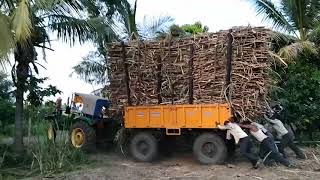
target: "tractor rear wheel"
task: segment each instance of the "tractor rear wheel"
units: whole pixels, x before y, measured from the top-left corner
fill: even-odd
[[[199,162],[203,164],[220,164],[224,162],[226,158],[227,154],[227,149],[226,145],[220,136],[212,133],[206,133],[199,135],[196,139],[193,145],[193,151],[194,155]]]
[[[132,139],[130,145],[130,150],[132,155],[136,160],[144,162],[150,162],[154,160],[157,157],[158,153],[158,142],[156,138],[150,133],[144,132],[143,132],[136,134]]]
[[[86,123],[82,121],[77,121],[71,126],[70,133],[69,132],[71,142],[73,146],[73,147],[82,149],[83,150],[89,150],[93,149],[93,148],[96,143],[96,133],[94,128],[90,126]]]

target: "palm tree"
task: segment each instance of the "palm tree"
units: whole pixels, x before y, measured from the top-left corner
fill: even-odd
[[[14,150],[20,154],[23,150],[23,129],[22,124],[24,117],[23,108],[24,92],[27,90],[26,83],[31,74],[31,66],[37,73],[37,53],[35,49],[37,47],[45,49],[52,49],[47,45],[50,45],[49,33],[56,32],[57,36],[61,39],[72,44],[78,41],[81,43],[88,40],[93,39],[100,35],[101,31],[97,31],[97,27],[106,27],[110,25],[105,19],[97,18],[85,18],[80,14],[85,10],[81,2],[89,3],[92,1],[62,0],[0,0],[0,37],[1,41],[0,46],[0,57],[2,63],[7,62],[9,54],[13,54],[14,60],[12,67],[12,74],[13,82],[16,88],[15,93],[16,102],[15,125]],[[107,36],[111,30],[110,28],[103,28],[109,30],[102,33]]]
[[[131,39],[152,39],[156,37],[160,33],[165,32],[173,20],[170,16],[150,17],[145,16],[143,21],[140,25],[136,23],[136,18],[137,0],[134,1],[133,6],[126,0],[100,0],[100,2],[104,2],[104,8],[100,8],[100,9],[92,7],[90,9],[90,14],[94,14],[102,18],[113,19],[118,22],[116,27],[117,33],[113,34],[107,38],[99,38],[94,41],[97,45],[98,49],[97,52],[91,52],[88,56],[84,57],[82,62],[73,67],[73,71],[70,75],[77,74],[78,77],[88,83],[92,83],[104,85],[106,84],[108,75],[107,55],[108,43],[109,43],[115,40],[118,41],[128,41]],[[108,13],[106,16],[99,11],[105,9],[109,9]]]
[[[312,53],[316,53],[317,50],[313,42],[310,41],[315,33],[314,31],[320,27],[320,0],[281,0],[277,3],[271,0],[250,0],[255,6],[257,13],[263,15],[264,19],[272,23],[275,29],[288,33],[290,36],[285,37],[283,34],[279,33],[276,34],[276,41],[280,41],[287,40],[287,45],[279,49],[278,54],[283,58],[287,60],[292,60],[297,57],[298,54],[303,51],[306,50]]]

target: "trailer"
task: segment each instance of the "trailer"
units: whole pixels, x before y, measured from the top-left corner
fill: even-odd
[[[139,161],[149,162],[155,159],[158,155],[159,142],[162,136],[177,136],[191,134],[196,135],[193,145],[193,152],[195,157],[200,163],[207,164],[216,164],[224,162],[227,155],[227,149],[225,141],[225,133],[221,132],[217,127],[217,125],[222,124],[232,116],[231,111],[228,104],[197,104],[189,105],[169,105],[147,106],[131,106],[125,107],[124,114],[124,126],[126,129],[130,129],[134,132],[131,140],[130,141],[130,151],[132,156]]]

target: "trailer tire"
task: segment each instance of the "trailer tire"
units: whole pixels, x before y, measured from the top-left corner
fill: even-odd
[[[158,155],[158,142],[156,138],[150,133],[146,132],[142,132],[137,134],[135,134],[130,143],[130,150],[133,157],[135,159],[138,161],[146,162],[150,162],[154,160]]]
[[[199,162],[203,164],[220,164],[224,162],[227,156],[227,148],[225,143],[221,137],[219,135],[211,133],[206,133],[199,135],[196,139],[193,145],[193,151],[194,155]]]
[[[85,122],[81,121],[77,121],[72,125],[70,129],[69,136],[71,143],[73,147],[78,148],[85,151],[90,151],[95,149],[96,141],[96,132],[94,128]]]

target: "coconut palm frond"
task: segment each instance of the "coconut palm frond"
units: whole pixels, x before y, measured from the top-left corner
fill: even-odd
[[[13,0],[3,0],[1,1],[0,2],[0,8],[2,9],[6,9],[10,12],[12,12],[15,8],[15,3],[17,3]]]
[[[37,0],[32,4],[33,11],[39,11],[54,12],[57,14],[62,14],[60,13],[71,15],[78,15],[84,8],[82,3],[86,2],[85,0],[81,1],[77,0]]]
[[[308,39],[318,45],[320,45],[320,22],[319,25],[315,26],[317,27],[315,28],[309,33],[308,38]]]
[[[299,40],[296,37],[283,33],[275,31],[274,31],[272,32],[271,33],[271,39],[277,41],[285,41],[287,43],[291,43],[297,41],[295,40]]]
[[[85,41],[94,39],[98,36],[97,32],[98,33],[97,29],[103,27],[101,26],[107,27],[103,29],[107,31],[98,31],[108,36],[109,35],[113,35],[114,33],[112,29],[110,24],[107,23],[103,17],[100,17],[88,19],[81,19],[69,16],[63,15],[51,15],[49,18],[49,22],[50,22],[49,26],[51,30],[56,31],[58,35],[58,38],[60,38],[66,42],[70,42],[72,44],[76,42],[77,41],[81,43]]]
[[[277,61],[284,65],[286,68],[288,65],[285,61],[285,60],[275,53],[271,51],[268,51],[269,58],[270,56],[272,59]]]
[[[117,28],[112,19],[106,19],[103,17],[94,17],[96,18],[91,18],[87,20],[87,21],[91,28],[92,27],[94,31],[93,33],[94,35],[93,40],[97,40],[102,39],[107,42],[110,42],[114,40],[118,40],[118,36],[115,30]]]
[[[48,25],[50,29],[57,32],[58,38],[60,38],[64,41],[73,44],[77,41],[81,43],[89,39],[90,33],[92,28],[90,24],[85,20],[83,20],[73,17],[65,15],[50,15],[49,20],[50,24]]]
[[[16,41],[22,42],[26,42],[26,41],[31,35],[32,27],[32,23],[30,17],[29,7],[29,3],[28,0],[21,0],[18,7],[16,9],[13,14],[13,18],[12,23],[13,29],[15,33],[15,37]]]
[[[285,30],[289,32],[294,32],[294,28],[291,25],[286,19],[285,17],[281,12],[275,5],[271,0],[250,0],[255,6],[255,8],[258,14],[260,14],[264,15],[264,19],[272,22],[273,26],[278,29],[283,30]]]
[[[137,2],[137,0],[135,0],[133,6],[126,0],[119,0],[119,2],[118,3],[114,3],[113,5],[115,8],[117,12],[118,19],[120,23],[121,25],[122,23],[122,29],[121,31],[125,33],[127,37],[129,37],[133,34],[137,34],[134,36],[136,37],[138,33],[137,29],[137,25],[135,20],[136,16]]]
[[[167,31],[168,29],[172,24],[174,20],[172,17],[168,16],[152,17],[152,18],[145,16],[142,24],[138,26],[139,28],[139,35],[146,39],[151,39],[156,37],[157,35]]]
[[[293,25],[297,27],[297,29],[301,29],[298,27],[303,27],[307,29],[313,28],[315,22],[318,20],[320,7],[320,1],[316,0],[281,0],[283,1],[280,1],[282,12],[287,15],[288,19],[291,23]]]
[[[271,38],[271,50],[273,50],[275,52],[279,52],[279,50],[283,47],[291,44],[297,41],[298,39],[293,36],[290,36],[290,35],[275,31],[273,31],[270,36]]]
[[[279,3],[281,3],[282,10],[284,14],[286,14],[287,19],[299,32],[300,40],[304,41],[308,39],[307,38],[308,30],[313,29],[315,24],[314,24],[319,18],[318,19],[320,8],[320,3],[319,1],[311,0],[283,0]]]
[[[298,55],[302,52],[306,52],[311,54],[315,54],[317,53],[317,49],[315,46],[315,44],[309,41],[300,41],[291,44],[280,49],[279,53],[280,57],[281,57],[287,61],[288,62],[292,61],[298,57]]]
[[[1,25],[0,32],[0,37],[1,41],[0,46],[0,63],[3,67],[5,62],[6,64],[9,60],[8,56],[9,56],[11,49],[14,48],[14,43],[15,43],[13,35],[10,28],[10,18],[0,12],[0,27]]]
[[[95,52],[90,52],[87,56],[82,59],[84,60],[80,62],[80,63],[73,67],[73,72],[71,73],[71,77],[74,73],[75,74],[81,79],[88,83],[102,84],[106,83],[107,75],[107,66],[105,62],[105,59],[99,53]]]

